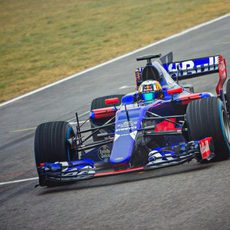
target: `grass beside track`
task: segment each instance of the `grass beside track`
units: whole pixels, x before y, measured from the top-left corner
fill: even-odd
[[[0,102],[8,100],[14,97],[30,91],[110,59],[171,35],[195,25],[225,14],[230,12],[230,4],[229,0],[216,1],[217,0],[195,0],[191,1],[185,0],[115,0],[70,0],[66,1],[60,0],[41,0],[37,1],[33,0],[0,0]]]

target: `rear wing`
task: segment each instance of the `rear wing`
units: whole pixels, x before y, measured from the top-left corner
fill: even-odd
[[[223,86],[227,78],[227,74],[226,61],[222,55],[218,55],[193,59],[180,61],[176,62],[172,62],[173,56],[172,51],[170,53],[162,57],[160,60],[164,68],[175,81],[180,80],[189,79],[197,77],[204,75],[215,73],[219,73],[219,79],[218,83],[216,87],[216,91],[217,95],[223,97],[224,93],[223,92]],[[137,90],[143,79],[143,69],[147,67],[151,67],[151,60],[152,56],[148,57],[140,58],[140,60],[149,59],[149,63],[147,63],[146,67],[137,68],[135,72]],[[147,79],[151,79],[151,75],[150,78]]]
[[[178,62],[164,63],[163,66],[165,69],[170,75],[174,80],[181,80],[188,79],[201,76],[204,75],[218,72],[219,57],[221,56],[217,55],[216,56],[204,57],[195,59],[179,61]]]
[[[216,93],[224,99],[223,86],[227,78],[227,73],[226,62],[225,58],[221,55],[217,55],[215,56],[205,57],[196,59],[186,60],[178,62],[164,63],[163,66],[166,70],[171,76],[174,80],[179,80],[188,79],[214,73],[218,73],[219,75],[219,80],[216,87]]]

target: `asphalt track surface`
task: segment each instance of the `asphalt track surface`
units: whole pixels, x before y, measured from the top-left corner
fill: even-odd
[[[138,173],[129,174],[78,182],[70,185],[48,188],[34,187],[37,183],[36,179],[19,183],[5,184],[0,184],[0,229],[230,229],[230,178],[229,161],[200,165],[195,162],[170,168]],[[81,120],[87,117],[86,113],[89,109],[91,100],[95,97],[112,94],[129,92],[134,84],[134,69],[144,63],[136,63],[135,58],[142,55],[156,53],[165,54],[169,51],[174,51],[174,60],[180,60],[218,54],[222,53],[230,64],[230,16],[223,19],[152,47],[81,75],[75,78],[9,104],[0,108],[0,166],[1,170],[0,182],[4,182],[36,177],[33,150],[34,127],[42,122],[54,120],[72,120],[76,111],[82,115]],[[210,91],[214,93],[217,80],[217,76],[213,75],[191,80],[197,91]],[[132,86],[128,89],[119,88],[123,86]]]

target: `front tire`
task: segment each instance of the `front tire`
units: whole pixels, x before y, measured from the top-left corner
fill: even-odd
[[[189,140],[198,140],[202,139],[206,137],[212,137],[214,142],[215,151],[216,157],[215,155],[215,160],[224,160],[228,158],[230,154],[230,129],[229,120],[226,112],[224,109],[223,103],[216,97],[209,97],[211,98],[206,98],[199,100],[193,101],[187,106],[186,116],[188,127]]]
[[[41,124],[38,126],[35,132],[34,147],[35,157],[35,161],[38,168],[41,163],[50,162],[57,162],[68,161],[72,160],[76,158],[76,153],[73,147],[69,144],[67,140],[75,137],[75,135],[73,130],[69,123],[62,121],[58,121],[54,122],[49,122]],[[42,175],[39,175],[39,182],[40,186],[48,185],[45,179]],[[39,169],[37,173],[39,174]]]

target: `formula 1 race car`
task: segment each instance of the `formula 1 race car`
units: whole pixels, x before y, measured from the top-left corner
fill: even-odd
[[[230,78],[227,82],[225,93],[223,87],[227,77],[226,63],[224,58],[220,55],[177,62],[164,62],[162,58],[157,61],[152,61],[152,59],[160,58],[160,55],[148,55],[137,59],[137,61],[148,60],[145,67],[137,68],[135,73],[136,83],[136,91],[125,95],[113,95],[96,98],[92,102],[90,116],[82,125],[79,120],[78,114],[76,112],[76,127],[72,127],[68,122],[62,121],[47,122],[39,125],[36,130],[34,144],[36,165],[39,177],[39,185],[48,186],[53,183],[69,182],[92,178],[153,169],[181,164],[195,159],[199,162],[228,159],[230,154],[230,127],[229,123],[230,111]],[[216,96],[206,92],[196,93],[191,85],[182,86],[178,81],[213,73],[219,73],[219,81],[216,88]],[[81,128],[86,125],[89,120],[92,127],[84,130]]]

